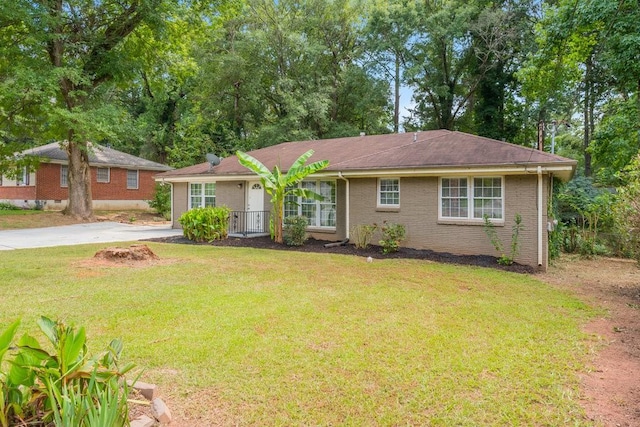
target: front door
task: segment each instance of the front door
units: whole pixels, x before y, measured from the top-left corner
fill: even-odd
[[[265,233],[264,216],[264,190],[260,182],[247,182],[248,193],[247,196],[246,228],[249,233]]]

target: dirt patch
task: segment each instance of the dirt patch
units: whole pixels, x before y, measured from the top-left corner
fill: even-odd
[[[141,244],[130,245],[130,248],[114,247],[106,248],[98,251],[93,258],[115,262],[138,261],[152,261],[160,259],[147,245]]]
[[[156,213],[147,211],[101,211],[95,213],[95,222],[108,222],[133,223],[143,225],[161,225],[169,223],[163,217]]]
[[[161,260],[147,245],[141,244],[135,244],[127,248],[117,247],[111,247],[99,250],[92,259],[82,261],[76,264],[82,267],[106,266],[135,267],[144,267],[160,265],[166,265],[175,262],[174,260]]]
[[[551,267],[547,273],[538,277],[553,285],[570,291],[588,303],[606,309],[606,314],[587,324],[585,328],[587,332],[599,336],[604,346],[594,355],[592,371],[582,375],[583,405],[589,418],[603,425],[627,427],[640,426],[640,408],[637,404],[640,400],[640,269],[634,261],[606,258],[586,260],[575,257],[567,257],[556,265]]]

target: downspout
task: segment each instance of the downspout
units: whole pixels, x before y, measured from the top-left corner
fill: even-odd
[[[543,266],[543,245],[542,241],[543,235],[543,188],[542,171],[542,167],[538,165],[537,169],[537,173],[538,179],[537,178],[538,193],[537,197],[538,205],[538,237],[538,266]]]
[[[338,172],[339,179],[344,180],[346,184],[346,207],[345,211],[346,221],[345,223],[346,227],[345,234],[346,239],[350,239],[350,198],[349,200],[350,194],[350,184],[349,180],[345,178],[342,174],[342,172]]]

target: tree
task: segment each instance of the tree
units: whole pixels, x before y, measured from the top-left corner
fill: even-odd
[[[306,177],[327,167],[330,163],[326,160],[319,161],[306,165],[307,160],[313,155],[314,151],[310,150],[297,158],[285,174],[277,164],[271,171],[258,160],[246,153],[239,151],[236,154],[240,164],[258,175],[265,190],[271,197],[271,201],[273,208],[272,222],[273,236],[276,243],[283,243],[283,226],[284,204],[285,200],[288,195],[316,200],[323,200],[323,196],[308,189],[298,188],[296,185]]]
[[[387,0],[374,7],[368,20],[364,40],[368,51],[371,55],[374,69],[378,70],[389,80],[393,80],[393,133],[399,133],[400,113],[400,89],[404,78],[403,74],[406,67],[407,57],[410,50],[410,41],[413,35],[417,21],[416,10],[414,4],[405,0]]]
[[[424,128],[473,130],[472,104],[480,83],[485,79],[488,73],[506,61],[511,52],[511,39],[515,36],[513,30],[504,24],[508,21],[506,11],[486,5],[479,1],[470,2],[458,0],[448,0],[440,2],[425,2],[417,8],[419,22],[417,35],[412,36],[415,40],[409,61],[410,66],[406,73],[410,85],[414,87],[414,98],[416,104],[413,127]]]
[[[130,0],[126,1],[108,0],[17,0],[12,8],[0,7],[0,27],[4,32],[2,38],[16,46],[11,53],[12,64],[5,68],[5,78],[17,82],[23,81],[25,75],[38,75],[33,88],[23,85],[18,92],[27,94],[33,90],[42,93],[39,104],[24,113],[36,122],[35,127],[44,135],[52,139],[65,142],[69,163],[69,202],[65,213],[83,219],[92,217],[91,177],[89,165],[90,141],[98,141],[114,133],[110,125],[120,120],[120,113],[109,100],[114,83],[127,80],[132,67],[131,57],[123,45],[128,36],[143,25],[159,26],[158,18],[163,11],[162,0]]]

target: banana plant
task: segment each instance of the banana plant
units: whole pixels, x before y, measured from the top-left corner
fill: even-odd
[[[283,225],[284,203],[288,195],[309,199],[323,201],[323,196],[315,192],[308,189],[298,188],[297,184],[302,181],[308,176],[321,170],[326,168],[329,164],[329,160],[323,160],[308,164],[305,164],[309,158],[313,155],[314,151],[310,150],[298,157],[287,171],[283,173],[279,166],[275,165],[272,172],[262,163],[250,155],[241,151],[237,151],[236,155],[240,164],[256,174],[260,179],[265,191],[270,195],[274,213],[271,217],[271,227],[273,231],[272,238],[278,243],[283,243]]]

